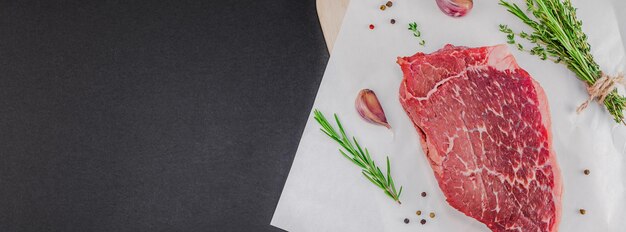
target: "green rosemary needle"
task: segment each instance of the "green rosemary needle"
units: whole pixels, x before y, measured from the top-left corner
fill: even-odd
[[[503,6],[531,29],[532,33],[521,32],[517,34],[506,25],[500,25],[500,31],[507,34],[507,43],[512,44],[517,44],[517,48],[522,51],[526,51],[533,55],[537,55],[543,60],[549,59],[557,63],[563,63],[583,81],[590,86],[594,85],[603,75],[598,64],[594,60],[586,35],[582,29],[582,21],[577,19],[576,10],[572,5],[570,0],[525,0],[526,6],[526,12],[517,5],[504,0],[500,0],[499,4]],[[620,95],[616,89],[608,94],[603,103],[616,122],[624,122],[624,111],[626,107],[626,97]],[[534,45],[532,49],[528,50],[520,43],[515,42],[516,37],[521,38]]]
[[[389,158],[387,156],[386,163],[387,168],[385,176],[381,170],[372,159],[367,148],[362,148],[353,136],[351,141],[346,134],[340,121],[336,113],[334,116],[336,122],[339,129],[339,134],[320,111],[316,109],[314,112],[314,117],[321,127],[321,131],[339,144],[343,149],[338,150],[344,157],[351,161],[362,169],[362,174],[375,185],[384,190],[385,194],[401,205],[401,203],[399,199],[402,192],[402,185],[397,192],[391,173]]]

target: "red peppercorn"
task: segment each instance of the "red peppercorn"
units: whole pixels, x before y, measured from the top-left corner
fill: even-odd
[[[373,24],[370,24],[369,27],[369,29],[373,30],[375,27]]]

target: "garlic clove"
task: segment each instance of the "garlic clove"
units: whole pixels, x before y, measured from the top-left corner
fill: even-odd
[[[368,89],[362,89],[359,93],[356,99],[355,104],[356,109],[360,116],[367,121],[375,124],[382,125],[390,129],[392,128],[388,123],[383,109],[376,95],[372,90]]]
[[[473,0],[436,0],[436,2],[441,11],[448,15],[452,17],[461,17],[467,14],[473,7]]]

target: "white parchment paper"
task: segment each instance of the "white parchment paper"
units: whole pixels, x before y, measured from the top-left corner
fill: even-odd
[[[419,144],[418,135],[399,103],[398,90],[403,73],[395,62],[398,56],[409,56],[418,51],[433,52],[447,43],[475,47],[505,43],[505,36],[498,31],[498,24],[505,23],[517,30],[526,28],[494,0],[475,1],[473,11],[464,18],[456,19],[446,16],[439,11],[434,0],[396,0],[393,7],[381,12],[378,8],[382,1],[353,0],[350,5],[314,105],[328,116],[338,113],[348,133],[355,136],[372,154],[375,161],[382,167],[386,154],[391,158],[393,176],[397,184],[404,186],[401,205],[396,204],[362,176],[358,168],[338,153],[338,145],[321,133],[316,122],[310,117],[305,129],[293,164],[271,224],[289,231],[301,232],[312,231],[370,232],[391,231],[489,231],[487,227],[450,207],[445,201]],[[588,97],[583,84],[564,66],[541,60],[510,47],[520,66],[529,72],[545,89],[551,107],[553,143],[561,169],[564,187],[560,231],[625,231],[626,225],[626,171],[626,126],[615,124],[609,114],[596,102],[580,115],[575,113],[576,107]],[[590,41],[596,60],[608,74],[613,74],[622,70],[625,56],[616,18],[609,0],[573,0]],[[355,95],[363,88],[370,88],[377,93],[393,131],[367,123],[359,117],[354,108]],[[417,21],[427,45],[422,48],[407,29],[407,23]],[[422,226],[417,222],[432,211],[438,216]],[[582,175],[583,169],[591,169],[591,176]],[[581,207],[588,211],[584,216],[577,212]],[[424,199],[419,195],[423,190],[429,194]],[[403,218],[409,218],[412,222],[404,225]],[[369,23],[377,26],[373,31],[368,28]],[[388,23],[391,18],[397,19],[395,25]],[[422,210],[422,216],[416,216],[415,210]]]

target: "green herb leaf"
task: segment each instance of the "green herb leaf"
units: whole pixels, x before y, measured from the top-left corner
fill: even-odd
[[[417,27],[417,23],[415,22],[411,22],[413,23],[409,23],[408,31],[409,30],[413,32],[413,36],[419,39],[419,45],[424,46],[426,42],[425,40],[421,39],[421,33],[419,29]]]
[[[533,31],[529,34],[524,32],[518,33],[519,37],[536,46],[528,51],[531,55],[536,55],[543,60],[549,59],[557,63],[563,62],[582,81],[591,86],[602,76],[602,72],[592,56],[590,46],[587,40],[587,36],[582,29],[582,21],[577,19],[576,10],[572,5],[570,0],[525,0],[526,6],[526,12],[517,5],[506,0],[500,0],[499,4],[506,8],[506,10],[518,18]],[[614,89],[605,99],[603,103],[616,122],[625,123],[624,112],[626,108],[626,98],[620,94]],[[507,42],[511,44],[515,43],[514,38],[516,33],[511,30],[507,25],[499,24],[499,30],[506,34]],[[518,49],[523,50],[523,46],[518,43]]]
[[[362,148],[354,136],[351,141],[346,134],[337,115],[334,115],[339,130],[339,134],[319,110],[314,110],[314,119],[320,124],[322,132],[338,143],[344,150],[340,149],[340,153],[346,158],[361,168],[363,176],[375,185],[382,189],[385,193],[388,196],[401,205],[399,198],[402,191],[402,186],[400,187],[400,191],[397,191],[391,174],[391,168],[389,159],[387,156],[386,164],[387,170],[385,176],[379,167],[374,162],[371,157],[367,148]]]

